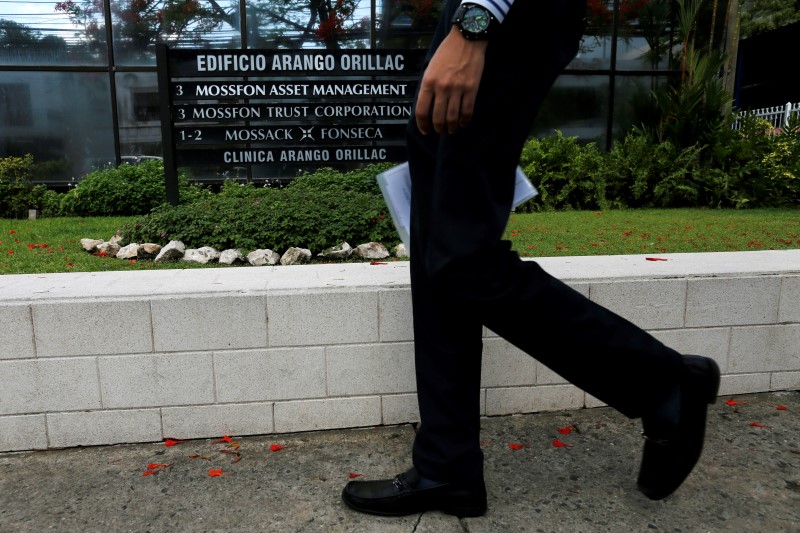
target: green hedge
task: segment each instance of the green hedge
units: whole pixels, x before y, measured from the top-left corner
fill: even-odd
[[[282,189],[256,187],[250,184],[242,185],[230,181],[225,183],[218,194],[208,195],[178,206],[163,205],[122,229],[126,242],[144,242],[165,243],[171,240],[179,240],[189,247],[211,246],[219,249],[238,248],[249,251],[259,248],[268,248],[281,252],[292,246],[308,248],[315,253],[346,240],[353,245],[374,241],[389,245],[399,241],[382,197],[374,181],[377,173],[389,166],[373,166],[344,174],[328,169],[301,176]]]
[[[149,160],[135,165],[123,164],[118,167],[94,171],[83,178],[77,186],[62,197],[60,206],[61,214],[65,216],[121,216],[145,214],[166,201],[166,195],[163,162],[159,160]],[[181,189],[186,190],[188,185],[186,175],[181,175],[179,179]]]
[[[523,212],[544,210],[658,207],[710,207],[714,208],[781,207],[800,205],[800,118],[796,118],[779,134],[768,134],[771,128],[766,122],[747,117],[739,130],[732,130],[729,124],[716,130],[709,144],[678,148],[669,141],[654,143],[644,133],[632,131],[607,153],[601,153],[594,143],[584,144],[574,137],[564,137],[561,133],[545,139],[531,139],[522,152],[521,165],[541,194],[517,210]]]

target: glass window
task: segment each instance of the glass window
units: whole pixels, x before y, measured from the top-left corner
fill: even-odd
[[[160,106],[156,73],[149,72],[127,72],[116,74],[117,109],[118,114],[120,145],[120,152],[123,159],[135,156],[162,156],[162,151],[160,121]]]
[[[41,183],[65,185],[73,178],[78,179],[90,171],[113,163],[115,159],[111,115],[111,103],[108,76],[94,73],[18,72],[3,72],[0,91],[0,156],[22,156],[28,153],[33,155],[35,163],[47,171],[37,173],[35,180]],[[14,107],[10,111],[6,109],[8,104]]]
[[[13,65],[95,65],[107,62],[107,53],[102,4],[101,0],[79,0],[26,2],[19,0],[3,0],[0,4],[0,64]]]
[[[247,17],[248,47],[252,49],[274,49],[327,48],[331,49],[348,48],[369,48],[371,39],[372,0],[322,0],[315,2],[304,0],[252,0],[247,2],[246,9]]]
[[[670,2],[666,0],[620,0],[618,23],[617,70],[656,70],[668,68],[669,53],[672,49],[671,14]]]
[[[377,0],[378,21],[376,26],[377,48],[422,49],[428,49],[445,3],[441,0]]]
[[[669,78],[665,76],[617,76],[616,80],[615,99],[613,118],[613,125],[614,137],[618,140],[628,132],[632,126],[644,123],[652,123],[655,116],[654,103],[652,92],[668,82]]]
[[[212,0],[111,0],[113,45],[116,63],[120,65],[155,65],[155,43],[164,42],[176,47],[207,48],[237,48],[241,46],[241,38],[239,32],[239,0],[218,1]]]
[[[570,68],[592,69],[601,70],[610,68],[611,60],[611,42],[613,14],[613,0],[587,0],[587,26],[578,56],[571,64]]]
[[[30,88],[28,85],[16,83],[0,83],[0,126],[11,127],[15,127],[32,126],[33,117],[30,94]]]
[[[608,105],[608,77],[597,75],[576,75],[562,74],[558,79],[543,103],[534,127],[533,135],[540,138],[552,135],[557,130],[562,132],[565,137],[578,137],[586,141],[597,141],[599,146],[605,145]]]

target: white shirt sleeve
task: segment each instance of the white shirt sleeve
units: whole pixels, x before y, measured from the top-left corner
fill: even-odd
[[[466,3],[479,4],[487,9],[496,17],[498,21],[502,23],[505,17],[514,1],[515,0],[462,0],[462,3]]]

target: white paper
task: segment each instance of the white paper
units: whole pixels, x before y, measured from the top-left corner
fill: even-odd
[[[410,213],[411,191],[411,178],[408,163],[406,162],[377,175],[377,181],[386,203],[395,226],[408,253],[410,256]],[[515,190],[513,204],[514,208],[536,196],[539,193],[518,165],[516,172]]]

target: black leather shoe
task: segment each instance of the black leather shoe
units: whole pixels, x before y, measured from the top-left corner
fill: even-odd
[[[423,479],[414,467],[393,479],[372,481],[352,481],[347,484],[342,493],[342,498],[345,504],[356,511],[372,514],[388,516],[401,516],[435,510],[461,517],[473,517],[483,515],[487,509],[487,499],[485,486],[482,481],[470,484],[460,483],[438,483]]]
[[[644,434],[645,440],[642,462],[638,479],[638,489],[652,500],[660,500],[672,494],[686,479],[698,461],[702,451],[705,436],[707,405],[715,403],[720,383],[720,371],[716,362],[709,358],[697,356],[684,356],[684,372],[680,385],[680,406],[677,424],[668,436],[656,436]],[[658,421],[648,420],[646,415],[643,419],[645,427],[658,426]]]

